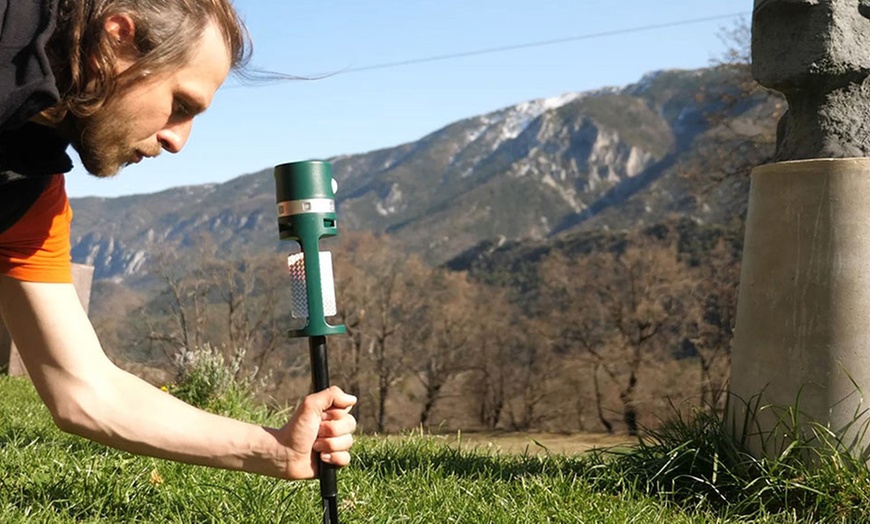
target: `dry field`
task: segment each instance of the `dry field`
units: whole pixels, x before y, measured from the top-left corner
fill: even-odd
[[[434,439],[439,439],[452,446],[460,446],[466,450],[478,450],[486,452],[492,451],[497,453],[520,454],[526,453],[533,454],[550,453],[554,454],[575,455],[597,448],[605,448],[620,447],[636,443],[636,439],[625,435],[613,435],[588,433],[566,434],[540,433],[485,432],[456,432],[458,433],[428,436]]]

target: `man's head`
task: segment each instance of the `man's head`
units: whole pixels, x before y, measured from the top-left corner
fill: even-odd
[[[61,95],[61,104],[44,113],[67,133],[89,172],[98,176],[111,176],[126,164],[159,154],[162,149],[172,152],[180,150],[188,136],[193,117],[205,109],[231,69],[241,68],[246,63],[250,49],[246,32],[229,0],[60,0],[57,29],[48,46],[49,55]]]

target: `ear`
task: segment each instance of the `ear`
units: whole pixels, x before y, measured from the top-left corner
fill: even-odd
[[[110,15],[104,22],[104,29],[109,39],[114,45],[119,56],[130,59],[135,57],[136,53],[135,38],[135,24],[133,20],[129,15],[122,13]]]

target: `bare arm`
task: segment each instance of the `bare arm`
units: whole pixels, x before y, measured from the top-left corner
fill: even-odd
[[[266,428],[211,414],[188,405],[115,366],[105,355],[71,284],[28,283],[0,275],[0,312],[40,395],[60,428],[110,446],[135,453],[184,462],[291,479],[312,478],[316,470],[316,452],[322,452],[325,461],[341,466],[348,463],[355,421],[349,412],[356,399],[334,388],[307,397],[290,422],[282,428]]]

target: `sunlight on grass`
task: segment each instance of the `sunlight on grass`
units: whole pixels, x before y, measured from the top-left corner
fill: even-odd
[[[417,433],[387,438],[372,436],[358,438],[352,465],[339,473],[341,522],[403,522],[524,523],[553,522],[626,523],[665,522],[669,524],[750,522],[771,523],[826,522],[859,522],[870,509],[870,480],[865,467],[820,454],[813,469],[803,466],[795,454],[776,461],[751,458],[725,431],[724,425],[716,416],[699,412],[691,418],[670,421],[638,445],[571,456],[548,453],[503,454],[482,446],[452,445],[443,438]],[[240,523],[318,522],[321,517],[317,482],[284,482],[237,473],[188,466],[117,452],[58,431],[26,380],[4,377],[0,379],[0,507],[4,522],[87,523],[107,522]]]

